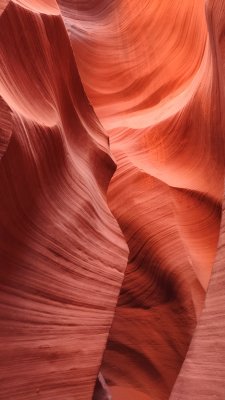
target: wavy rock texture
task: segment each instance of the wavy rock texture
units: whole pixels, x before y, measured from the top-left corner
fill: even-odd
[[[0,90],[2,98],[0,105],[1,138],[0,145],[0,180],[1,184],[0,207],[1,244],[0,295],[0,398],[6,400],[45,399],[84,400],[91,399],[113,315],[127,260],[127,247],[117,223],[110,212],[106,202],[106,189],[116,166],[109,156],[108,141],[87,99],[82,87],[68,37],[56,2],[32,1],[22,1],[10,2],[0,17],[0,41],[1,69]]]
[[[122,229],[130,251],[129,260],[102,366],[102,370],[115,400],[136,399],[168,399],[184,359],[204,303],[204,299],[216,253],[220,225],[224,180],[223,83],[223,57],[218,50],[222,44],[222,29],[216,32],[216,20],[220,20],[221,27],[224,14],[223,1],[178,1],[170,2],[157,0],[137,2],[133,0],[77,2],[60,0],[59,3],[77,61],[83,84],[96,112],[109,134],[111,149],[116,161],[118,168],[110,184],[108,195],[109,204]],[[197,398],[198,388],[194,387],[188,398]],[[188,374],[184,368],[184,378],[188,380],[184,390],[184,397],[189,384]],[[175,399],[181,398],[179,379]],[[217,390],[222,399],[225,395],[225,389],[221,387]]]
[[[219,243],[213,272],[210,281],[205,302],[205,305],[189,350],[181,371],[171,396],[171,400],[187,400],[195,398],[199,398],[207,400],[212,399],[224,399],[225,395],[225,388],[224,384],[225,378],[225,369],[224,365],[225,347],[224,333],[225,325],[225,310],[224,306],[225,294],[225,274],[224,270],[225,252],[225,199],[223,199],[223,209]],[[222,0],[217,2],[208,2],[207,13],[211,35],[215,53],[218,61],[218,72],[220,83],[220,98],[221,106],[223,106],[225,101],[224,92],[224,67],[225,55],[224,51],[225,45],[224,31],[225,23],[225,5]],[[222,112],[221,116],[224,127],[224,116]]]
[[[224,220],[220,230],[224,184],[224,49],[225,5],[223,0],[175,0],[171,2],[164,0],[57,0],[6,0],[0,1],[1,91],[0,111],[1,239],[1,317],[0,399],[32,399],[95,400],[154,400],[225,399],[224,345],[223,335],[224,325]]]

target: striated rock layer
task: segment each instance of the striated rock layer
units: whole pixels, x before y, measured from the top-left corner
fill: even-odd
[[[219,242],[215,262],[206,297],[205,305],[186,358],[179,376],[171,396],[171,400],[187,400],[197,398],[208,400],[213,398],[221,400],[225,398],[225,369],[224,365],[225,349],[224,331],[225,327],[225,272],[224,268],[225,258],[225,200],[223,197],[223,208]],[[216,55],[218,63],[218,77],[220,84],[219,96],[221,108],[221,120],[223,128],[225,123],[223,109],[225,102],[224,90],[225,78],[225,72],[224,67],[225,55],[224,51],[225,47],[224,29],[225,25],[225,3],[221,0],[214,2],[208,2],[207,7],[207,14],[214,52]]]
[[[224,188],[224,49],[225,5],[223,0],[173,0],[141,0],[0,0],[0,55],[1,59],[0,100],[0,225],[1,229],[0,308],[0,399],[30,400],[35,399],[90,400],[177,400],[225,398],[224,343],[224,287],[223,282],[224,220],[220,229]]]
[[[1,69],[0,90],[2,98],[0,105],[1,140],[0,145],[0,180],[1,184],[0,205],[0,257],[1,261],[0,276],[0,399],[8,400],[43,399],[86,400],[91,399],[113,315],[127,260],[127,247],[115,219],[110,212],[106,202],[106,189],[116,166],[109,156],[108,141],[87,99],[82,87],[68,37],[56,3],[47,1],[17,1],[8,3],[0,18],[0,41]]]
[[[115,400],[168,399],[185,357],[202,308],[216,253],[221,217],[221,208],[224,186],[224,154],[223,105],[224,89],[223,52],[224,6],[223,1],[213,1],[195,0],[167,2],[158,0],[137,2],[133,0],[77,2],[58,0],[69,35],[84,86],[97,114],[108,133],[112,152],[118,167],[111,181],[108,193],[109,206],[121,227],[130,250],[128,264],[102,366],[102,370]],[[189,398],[197,398],[199,387],[194,387]],[[225,395],[225,389],[221,387],[218,392],[222,400]],[[180,399],[179,379],[175,398]],[[215,359],[222,356],[216,354]]]

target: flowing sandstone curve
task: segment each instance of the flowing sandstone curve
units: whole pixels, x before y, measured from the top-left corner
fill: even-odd
[[[0,18],[0,92],[1,96],[0,109],[1,138],[0,143],[0,239],[0,392],[0,400],[30,400],[34,399],[53,400],[91,400],[103,353],[127,261],[127,247],[115,218],[111,214],[106,202],[106,190],[116,166],[109,156],[108,141],[87,99],[82,87],[68,37],[56,2],[39,0],[33,1],[10,1],[4,8]]]
[[[111,149],[118,167],[109,187],[108,202],[121,227],[130,250],[129,260],[101,370],[115,400],[139,399],[160,400],[168,399],[183,362],[200,314],[215,258],[220,226],[224,179],[224,163],[223,96],[224,84],[222,79],[224,62],[215,45],[210,18],[224,14],[222,1],[187,0],[170,2],[157,0],[137,2],[133,0],[93,1],[74,2],[70,0],[58,0],[69,35],[85,90],[110,138]],[[223,33],[221,28],[219,38],[221,42]],[[220,387],[221,399],[225,392]],[[211,6],[212,14],[207,13]]]
[[[220,231],[224,185],[224,59],[225,0],[69,0],[0,0],[0,261],[0,400],[178,400],[225,400],[224,335],[224,215]]]
[[[206,297],[204,308],[192,341],[191,345],[179,376],[170,398],[172,400],[190,400],[200,398],[204,400],[216,399],[221,400],[225,399],[225,369],[224,365],[225,349],[224,331],[225,327],[225,274],[224,270],[225,260],[225,198],[223,198],[223,206],[222,219],[217,254]],[[225,3],[221,0],[216,1],[208,1],[206,11],[212,46],[217,60],[218,76],[220,84],[220,94],[219,98],[222,111],[223,110],[225,102],[224,83],[225,85],[225,71],[224,67],[225,57],[225,39],[224,35],[225,23]],[[222,112],[221,117],[223,128],[225,123],[224,113]]]

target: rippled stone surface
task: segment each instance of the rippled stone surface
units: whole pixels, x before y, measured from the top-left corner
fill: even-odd
[[[85,400],[161,400],[224,399],[225,395],[225,343],[223,335],[225,319],[223,196],[224,192],[224,53],[225,5],[223,0],[173,0],[141,0],[1,0],[0,5],[0,56],[1,62],[0,97],[0,254],[0,349],[0,398],[20,400],[40,399]]]

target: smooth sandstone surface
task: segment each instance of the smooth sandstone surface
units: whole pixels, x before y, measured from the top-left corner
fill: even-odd
[[[223,33],[224,25],[224,5],[222,1],[161,1],[143,1],[138,3],[131,0],[111,1],[76,2],[60,0],[59,4],[75,55],[83,84],[98,116],[109,134],[111,150],[117,164],[117,170],[110,183],[108,194],[109,205],[120,225],[130,250],[128,264],[102,366],[102,371],[115,399],[169,399],[172,389],[184,360],[204,304],[204,300],[216,254],[221,222],[221,210],[224,188],[224,123],[223,119],[224,91]],[[201,389],[193,383],[189,398],[210,398],[204,388],[204,374]],[[189,382],[184,363],[183,383],[185,396]],[[220,398],[224,399],[225,391],[221,384],[219,390]],[[176,399],[181,398],[178,376]]]
[[[208,400],[225,398],[224,337],[225,320],[224,251],[224,170],[225,4],[223,0],[141,0],[0,0],[0,261],[0,399],[8,400]]]
[[[108,140],[83,90],[66,30],[60,15],[52,15],[49,1],[45,14],[43,1],[31,3],[19,1],[9,3],[0,18],[1,81],[0,88],[2,99],[0,105],[1,138],[0,145],[0,180],[1,184],[0,205],[0,292],[0,398],[6,400],[44,399],[85,400],[91,399],[112,320],[127,260],[128,250],[120,229],[106,202],[106,190],[116,167],[109,154]]]

